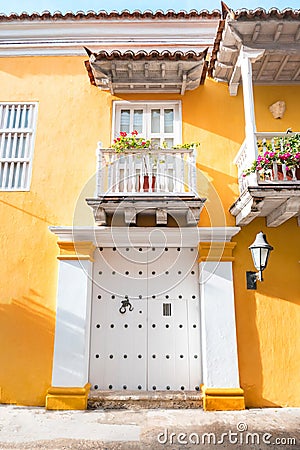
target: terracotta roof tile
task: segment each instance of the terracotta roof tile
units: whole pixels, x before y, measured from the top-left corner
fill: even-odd
[[[197,53],[193,51],[189,51],[185,52],[179,51],[171,52],[167,50],[160,51],[156,50],[153,50],[149,52],[142,50],[135,52],[130,50],[123,52],[116,50],[109,52],[103,50],[97,53],[92,53],[89,49],[85,48],[88,55],[94,55],[95,59],[99,61],[100,60],[139,60],[143,59],[148,60],[159,60],[186,61],[191,60],[198,61],[206,58],[208,48],[201,52]]]
[[[213,47],[209,65],[208,72],[208,76],[213,77],[213,71],[219,50],[223,32],[225,25],[225,20],[220,20],[219,23]]]
[[[98,12],[92,11],[83,12],[85,11],[79,11],[75,13],[71,12],[68,12],[64,14],[59,11],[52,13],[45,11],[41,13],[34,12],[29,14],[30,13],[25,12],[18,14],[12,12],[10,15],[0,14],[0,21],[5,22],[19,20],[17,21],[52,20],[74,20],[91,19],[95,20],[108,19],[185,19],[191,19],[195,18],[202,19],[215,19],[220,18],[220,10],[214,10],[210,12],[207,10],[198,11],[196,10],[175,12],[174,10],[169,10],[165,12],[161,10],[154,11],[147,10],[143,12],[137,10],[130,12],[128,9],[121,12],[114,11],[108,12],[102,10]]]
[[[92,72],[92,71],[89,60],[85,60],[87,61],[84,61],[85,66],[89,77],[90,83],[91,84],[95,86],[96,86],[96,84],[94,76]]]
[[[241,9],[237,10],[234,14],[234,18],[239,21],[244,20],[266,20],[271,19],[284,20],[291,19],[295,20],[300,20],[300,9],[296,10],[289,8],[287,8],[281,11],[276,8],[272,8],[267,11],[262,8],[258,8],[254,10]]]

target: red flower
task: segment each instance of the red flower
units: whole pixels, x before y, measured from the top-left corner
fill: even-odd
[[[141,141],[143,142],[141,143],[143,146],[147,144],[146,143],[145,141]]]
[[[120,136],[122,137],[126,137],[127,135],[127,133],[125,132],[120,132]]]
[[[133,130],[131,134],[134,136],[134,135],[138,135],[138,131],[136,130],[134,130],[134,132]]]

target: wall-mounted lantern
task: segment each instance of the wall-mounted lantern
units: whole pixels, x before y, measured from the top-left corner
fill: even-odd
[[[263,281],[262,272],[267,266],[268,260],[270,253],[274,248],[267,242],[265,234],[263,232],[259,232],[256,236],[255,240],[252,245],[249,246],[251,253],[254,265],[258,272],[247,271],[246,274],[247,285],[247,289],[256,290],[257,288],[257,280]]]

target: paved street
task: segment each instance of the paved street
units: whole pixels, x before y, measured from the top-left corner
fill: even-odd
[[[264,409],[255,409],[239,412],[205,412],[199,409],[181,410],[144,410],[130,411],[126,410],[64,411],[47,411],[43,408],[27,407],[21,407],[9,405],[0,405],[0,449],[74,449],[78,450],[91,449],[175,449],[215,448],[246,449],[300,449],[300,408]]]

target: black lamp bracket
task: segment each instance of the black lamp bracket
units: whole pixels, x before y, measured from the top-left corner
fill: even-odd
[[[250,290],[256,290],[257,288],[257,281],[263,281],[262,273],[260,270],[259,272],[247,271],[246,273],[246,277],[247,289]]]

